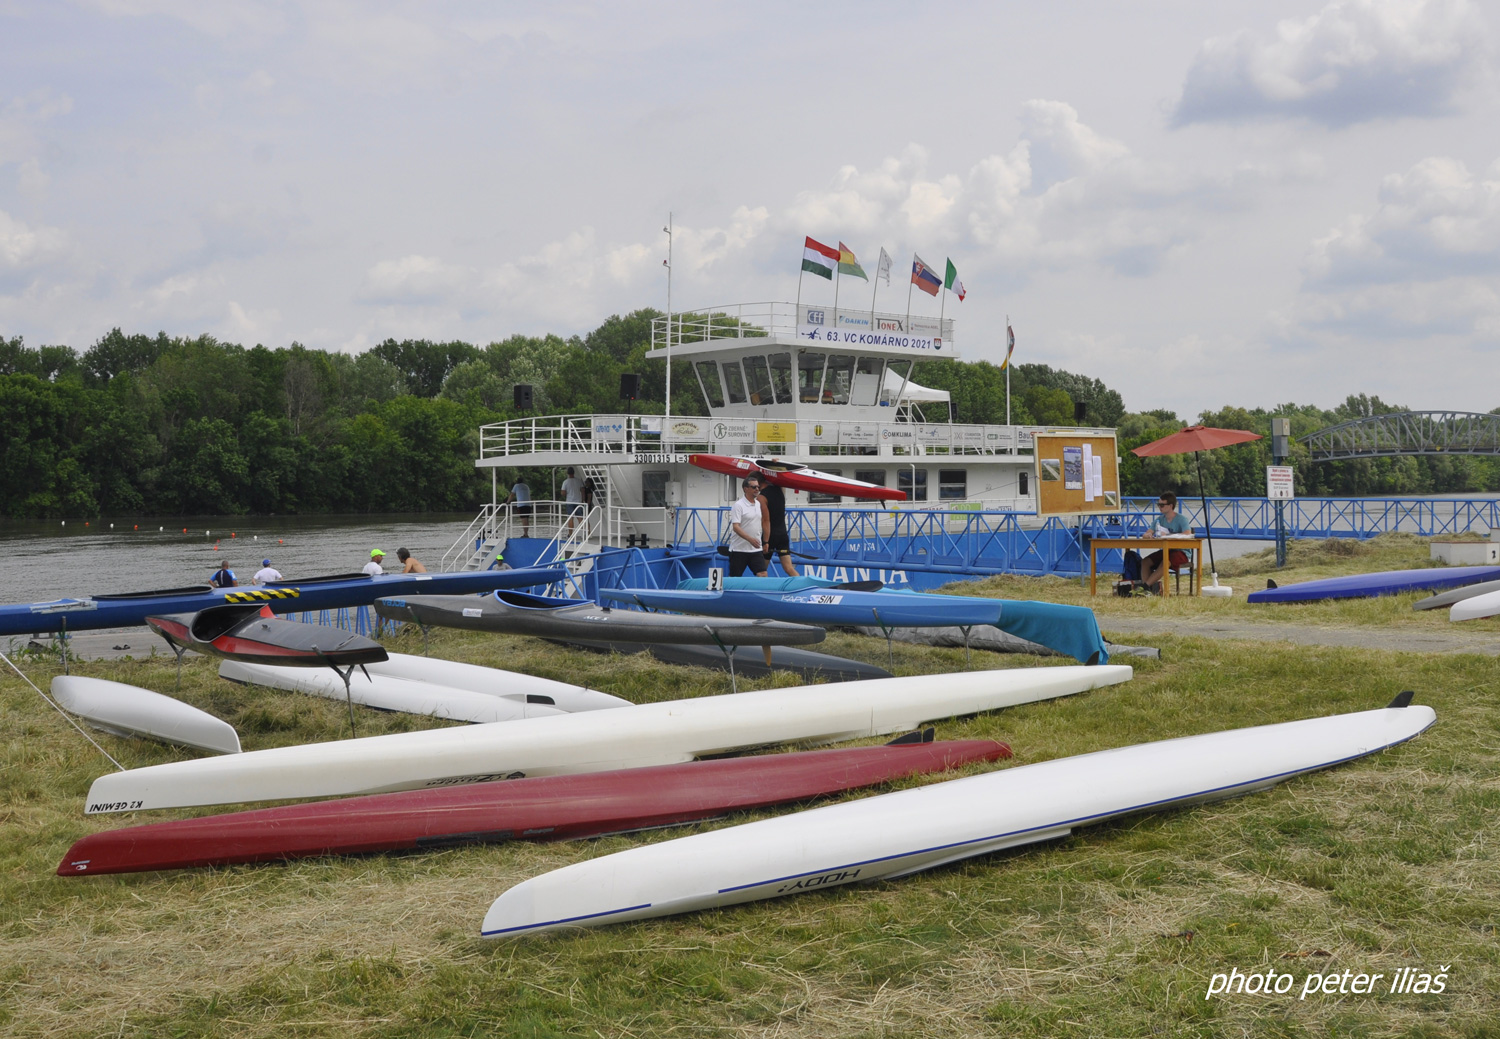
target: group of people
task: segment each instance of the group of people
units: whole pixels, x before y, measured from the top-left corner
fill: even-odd
[[[784,490],[774,483],[762,484],[758,477],[750,476],[742,480],[742,496],[736,500],[729,513],[730,529],[726,545],[729,556],[729,577],[740,577],[747,571],[760,578],[767,575],[771,558],[775,555],[787,576],[799,576],[791,555],[789,534],[786,524],[786,502]]]
[[[220,567],[211,575],[210,582],[215,587],[227,588],[239,586],[239,581],[227,558],[221,560]],[[263,585],[284,580],[283,575],[271,565],[271,559],[263,559],[262,568],[255,573],[249,583],[253,585]],[[426,567],[403,546],[397,552],[397,557],[403,567],[400,574],[427,573]],[[371,549],[369,561],[362,569],[363,574],[374,576],[385,574],[384,563],[385,553],[380,549]]]
[[[596,487],[593,478],[580,478],[574,467],[568,467],[561,489],[567,508],[570,533],[574,528],[578,517],[586,514],[595,505]],[[523,477],[519,476],[511,487],[505,504],[511,507],[513,515],[522,523],[522,537],[529,536],[529,526],[533,511],[531,490]]]

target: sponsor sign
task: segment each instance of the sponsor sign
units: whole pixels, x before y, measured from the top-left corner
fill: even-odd
[[[882,425],[879,434],[881,443],[890,443],[898,445],[909,446],[915,442],[914,426],[908,425]]]
[[[796,443],[797,429],[797,422],[763,422],[755,423],[755,442],[760,443]]]
[[[1267,482],[1267,498],[1271,500],[1293,500],[1295,496],[1294,489],[1294,472],[1293,467],[1285,466],[1266,466]]]
[[[618,417],[595,417],[593,424],[593,439],[597,442],[623,442],[626,436],[627,424],[625,418]]]
[[[755,421],[751,419],[719,419],[710,421],[709,432],[711,442],[716,444],[729,443],[752,443],[755,438]]]
[[[701,418],[674,418],[667,421],[663,434],[664,439],[698,442],[706,442],[709,438],[709,420]]]
[[[948,445],[950,427],[938,425],[918,425],[914,427],[916,442],[925,445]]]
[[[879,426],[875,423],[852,422],[854,423],[841,423],[837,441],[842,445],[863,446],[875,446],[879,440]]]
[[[832,446],[838,444],[838,423],[832,422],[804,421],[800,423],[801,438],[804,443],[826,446]]]

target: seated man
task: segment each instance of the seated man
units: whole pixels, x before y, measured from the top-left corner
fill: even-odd
[[[1172,534],[1191,534],[1192,530],[1185,517],[1177,511],[1177,500],[1175,494],[1167,492],[1160,495],[1157,503],[1160,513],[1153,532],[1157,536]],[[1142,578],[1146,589],[1160,593],[1160,582],[1165,575],[1168,563],[1163,561],[1163,553],[1158,551],[1142,557]],[[1188,563],[1188,553],[1182,550],[1172,548],[1167,558],[1172,568],[1180,568]]]

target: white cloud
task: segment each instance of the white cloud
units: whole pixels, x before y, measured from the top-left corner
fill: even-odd
[[[1308,19],[1279,22],[1274,40],[1266,42],[1245,31],[1205,41],[1189,70],[1173,117],[1176,125],[1266,117],[1298,117],[1337,127],[1382,118],[1441,115],[1458,109],[1463,91],[1488,74],[1488,28],[1476,5],[1467,0],[1336,0]]]
[[[364,301],[383,304],[429,304],[447,300],[464,293],[476,283],[476,272],[469,268],[446,263],[438,258],[419,255],[409,255],[398,259],[378,262],[367,270],[360,296]]]
[[[45,226],[31,227],[0,209],[0,272],[26,273],[61,255],[66,245],[66,235],[59,229]]]

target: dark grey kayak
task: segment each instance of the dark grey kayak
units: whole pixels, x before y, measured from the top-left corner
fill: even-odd
[[[434,626],[561,639],[708,646],[717,654],[719,645],[785,646],[818,643],[826,637],[823,628],[812,625],[771,620],[689,616],[604,607],[592,602],[502,590],[484,597],[427,595],[375,600],[375,611],[384,618]]]
[[[892,673],[878,666],[838,656],[788,647],[773,647],[772,664],[768,668],[760,651],[748,650],[735,653],[733,668],[738,675],[750,678],[764,677],[777,670],[796,673],[806,681],[854,681],[892,677]],[[726,671],[730,668],[726,654],[714,646],[623,643],[569,640],[565,644],[603,652],[635,653],[645,651],[664,662]]]
[[[1458,587],[1423,599],[1413,604],[1413,610],[1427,610],[1451,606],[1456,603],[1480,595],[1500,591],[1500,580],[1494,580]]]

